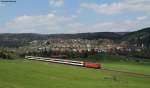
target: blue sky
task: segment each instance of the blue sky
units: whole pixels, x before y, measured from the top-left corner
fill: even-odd
[[[122,32],[139,30],[139,29],[150,26],[150,0],[16,0],[16,3],[0,3],[0,33],[42,33],[46,34],[63,33],[71,33],[90,32]]]

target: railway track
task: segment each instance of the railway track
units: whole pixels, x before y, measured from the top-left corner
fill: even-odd
[[[131,72],[123,71],[115,70],[104,68],[100,69],[102,71],[106,71],[118,73],[123,73],[131,76],[142,77],[146,77],[150,78],[150,75],[146,74],[139,73]]]

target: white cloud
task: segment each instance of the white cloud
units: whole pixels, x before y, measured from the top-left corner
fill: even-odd
[[[49,0],[49,3],[51,6],[60,7],[64,5],[64,0]]]
[[[35,33],[33,32],[40,33],[58,33],[63,32],[63,26],[71,22],[73,22],[71,21],[75,18],[71,17],[59,16],[51,13],[50,14],[42,16],[20,16],[9,22],[5,24],[5,27],[4,25],[3,30],[5,30],[5,32],[15,32],[20,33],[24,32],[27,33],[31,32]]]
[[[80,6],[83,8],[91,9],[99,13],[106,14],[108,15],[121,13],[130,12],[140,12],[149,13],[150,9],[150,0],[123,0],[119,2],[114,2],[110,4],[106,3],[101,4],[89,3],[82,3]]]
[[[137,17],[137,20],[141,21],[147,19],[147,16],[139,16],[141,17]]]
[[[69,28],[73,30],[70,30],[71,34],[73,31],[73,33],[86,32],[122,32],[131,31],[135,31],[145,27],[149,27],[150,26],[149,21],[142,20],[136,19],[134,20],[128,20],[120,21],[116,22],[118,21],[108,22],[99,22],[91,24],[75,23],[73,23],[69,24]]]
[[[63,16],[57,15],[53,13],[50,13],[46,15],[36,16],[28,16],[26,15],[17,17],[14,19],[6,23],[5,25],[1,26],[0,27],[0,33],[44,33],[48,34],[59,33],[73,33],[90,32],[120,32],[129,31],[133,31],[137,30],[141,28],[148,27],[150,26],[150,21],[147,16],[140,16],[132,20],[128,19],[128,20],[115,21],[111,21],[101,22],[103,21],[87,23],[79,20],[78,16],[74,15],[70,16]]]
[[[130,19],[123,19],[119,21],[120,20],[112,20],[104,22],[101,22],[101,18],[98,22],[98,20],[90,22],[90,23],[83,20],[81,15],[71,15],[67,16],[55,15],[57,14],[57,10],[55,9],[48,14],[47,15],[33,16],[23,15],[25,16],[19,16],[11,20],[5,24],[4,25],[0,24],[0,33],[8,32],[9,33],[69,33],[88,32],[100,32],[109,31],[107,32],[114,31],[131,31],[138,30],[138,29],[150,26],[150,17],[149,19],[150,12],[149,14],[150,8],[150,0],[120,0],[120,2],[107,3],[99,4],[83,3],[82,2],[81,7],[85,8],[92,9],[97,12],[101,14],[108,14],[108,15],[121,13],[130,12],[140,12],[143,14],[136,14],[141,16]],[[49,0],[49,4],[55,7],[60,7],[64,5],[64,0]],[[4,5],[0,3],[0,7]],[[82,9],[77,13],[79,13],[84,9]]]

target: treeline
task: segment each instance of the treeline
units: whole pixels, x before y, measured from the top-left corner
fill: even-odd
[[[15,52],[5,49],[0,49],[0,59],[15,59],[17,56]]]
[[[138,47],[142,47],[148,49],[150,49],[150,27],[146,28],[145,28],[141,30],[129,33],[123,36],[123,39],[122,37],[121,41],[126,42],[128,42],[130,46],[131,45],[136,45]]]
[[[118,49],[111,50],[107,52],[99,52],[94,50],[94,49],[89,52],[90,51],[83,51],[85,50],[79,51],[75,51],[77,52],[71,51],[53,51],[50,49],[48,50],[44,49],[46,50],[31,51],[29,51],[25,53],[19,54],[20,56],[24,57],[26,55],[37,56],[46,57],[61,58],[73,58],[71,59],[76,58],[87,58],[92,55],[102,54],[111,55],[117,55],[130,57],[134,57],[141,58],[150,59],[150,49],[143,49],[140,51],[134,51],[136,50],[130,51],[126,51],[116,50]]]
[[[139,51],[135,50],[129,51],[115,50],[112,51],[105,54],[112,55],[118,55],[123,56],[134,57],[141,58],[150,59],[150,49],[142,49]]]
[[[96,52],[93,50],[89,52],[88,51],[84,51],[84,50],[79,52],[78,50],[77,52],[71,51],[58,51],[46,50],[43,50],[39,51],[38,52],[36,51],[28,52],[24,54],[20,55],[23,56],[25,55],[34,56],[48,57],[59,58],[73,58],[71,59],[76,58],[88,58],[89,55],[94,55],[98,53],[99,52]]]

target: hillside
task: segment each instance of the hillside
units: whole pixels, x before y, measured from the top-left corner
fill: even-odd
[[[85,33],[69,34],[34,34],[30,33],[18,34],[0,34],[0,47],[9,47],[11,48],[23,46],[34,40],[46,40],[52,38],[52,39],[56,38],[69,39],[75,39],[79,38],[84,39],[109,39],[116,40],[120,38],[121,36],[121,35],[111,32],[98,32],[94,33]]]
[[[133,44],[138,46],[141,47],[141,46],[145,47],[150,48],[150,27],[142,29],[141,30],[129,33],[123,36],[124,37],[120,40],[123,41],[130,43],[128,44]]]
[[[25,34],[0,34],[0,47],[4,47],[15,48],[26,45],[27,43],[28,45],[28,42],[35,40],[42,40],[47,39],[47,35],[35,34],[27,33],[23,33]]]
[[[142,46],[150,48],[150,28],[145,28],[138,31],[132,32],[102,32],[88,33],[84,33],[68,34],[37,34],[31,33],[15,34],[0,34],[0,47],[9,47],[11,48],[18,47],[26,45],[30,42],[34,40],[43,40],[59,38],[64,39],[90,39],[88,40],[97,39],[107,39],[114,40],[118,42],[125,42],[129,44],[136,45],[141,47]]]

